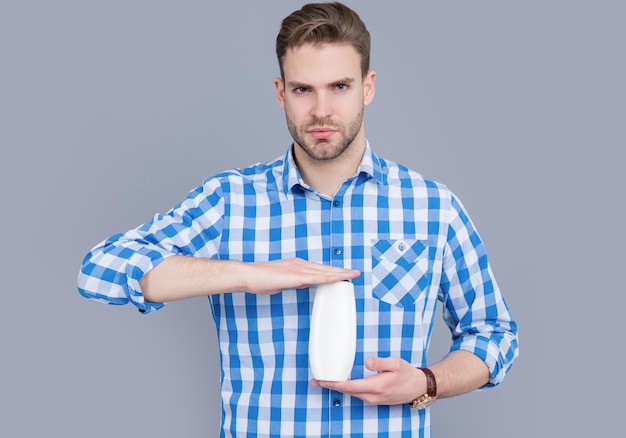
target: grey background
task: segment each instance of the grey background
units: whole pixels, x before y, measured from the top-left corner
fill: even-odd
[[[214,328],[206,298],[173,303],[157,314],[143,317],[133,309],[104,306],[79,297],[75,283],[81,259],[94,244],[116,232],[131,228],[178,202],[205,177],[224,169],[282,156],[290,141],[271,81],[279,73],[272,46],[281,19],[302,4],[294,1],[237,2],[111,0],[104,2],[58,0],[54,1],[9,1],[0,4],[0,173],[2,242],[0,328],[0,437],[66,436],[71,437],[147,436],[216,437],[219,420],[219,369]],[[346,1],[360,13],[373,35],[372,67],[378,72],[376,99],[366,111],[367,134],[376,151],[449,185],[463,200],[487,245],[498,281],[520,326],[521,356],[500,388],[437,402],[432,415],[436,437],[614,436],[622,427],[620,394],[624,391],[623,366],[616,356],[623,343],[624,196],[623,165],[626,114],[624,2],[614,1],[458,1],[440,2]],[[445,351],[448,335],[439,326],[431,352],[434,361]]]

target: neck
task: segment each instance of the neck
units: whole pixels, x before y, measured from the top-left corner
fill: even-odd
[[[320,160],[312,158],[302,150],[300,146],[294,143],[294,158],[304,182],[320,193],[332,198],[339,188],[344,182],[355,174],[361,162],[365,149],[365,139],[359,140],[356,139],[341,155],[333,159],[325,160]]]

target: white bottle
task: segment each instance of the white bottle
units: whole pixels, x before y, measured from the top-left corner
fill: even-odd
[[[356,305],[353,284],[349,281],[342,281],[334,283],[318,285],[316,289],[311,319],[309,343],[309,361],[313,378],[318,380],[337,381],[343,381],[349,378],[354,362],[356,350]]]

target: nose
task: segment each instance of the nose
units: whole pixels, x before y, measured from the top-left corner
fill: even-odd
[[[317,118],[323,119],[331,115],[332,113],[330,98],[330,96],[328,96],[324,93],[316,93],[316,94],[312,103],[311,111],[311,115]]]

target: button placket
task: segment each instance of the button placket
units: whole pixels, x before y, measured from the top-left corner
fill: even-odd
[[[339,262],[344,255],[343,240],[343,213],[342,209],[343,203],[341,198],[339,195],[333,199],[331,203],[331,234],[330,238],[331,248],[331,257]],[[337,226],[333,226],[334,223]]]

